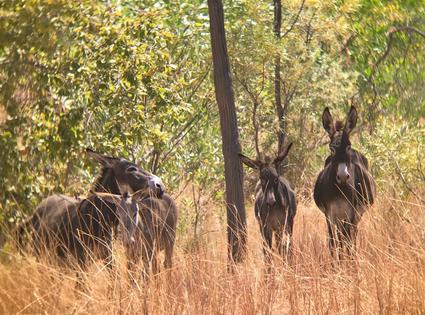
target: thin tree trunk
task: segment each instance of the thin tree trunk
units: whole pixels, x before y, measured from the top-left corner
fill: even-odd
[[[227,232],[228,238],[228,258],[230,262],[239,262],[243,260],[246,252],[246,218],[244,202],[243,183],[243,168],[238,156],[240,151],[239,136],[238,132],[233,90],[225,36],[223,6],[221,0],[208,0],[208,4],[210,23],[210,31],[214,70],[214,77],[215,91],[220,117],[222,140],[222,148],[224,159],[226,190],[227,220],[228,224]]]
[[[279,124],[278,137],[278,152],[282,151],[285,140],[285,111],[282,105],[281,96],[281,84],[280,69],[281,71],[280,62],[280,54],[276,53],[275,59],[275,63],[274,74],[275,75],[274,82],[275,106]],[[274,34],[278,42],[281,37],[281,31],[282,9],[281,0],[274,0]]]

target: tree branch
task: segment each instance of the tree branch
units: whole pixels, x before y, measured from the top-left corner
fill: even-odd
[[[253,103],[252,122],[254,129],[254,140],[257,157],[257,159],[261,158],[261,155],[259,147],[259,126],[257,120],[257,111],[259,104],[260,103],[258,99],[264,87],[265,77],[265,71],[264,62],[263,65],[263,70],[262,87],[259,93],[260,94],[254,94],[249,88],[247,83],[239,78],[236,71],[234,71],[235,79],[239,82],[251,99]]]
[[[396,166],[397,172],[400,178],[404,184],[407,189],[422,203],[425,203],[425,200],[420,197],[411,187],[409,183],[407,181],[403,174],[399,164],[395,158],[394,161],[394,162]]]
[[[401,27],[394,27],[390,28],[386,35],[387,35],[387,46],[385,51],[384,52],[378,59],[372,67],[372,69],[368,79],[369,83],[372,79],[378,67],[387,57],[388,56],[393,45],[394,35],[395,34],[399,32],[408,32],[408,34],[415,33],[419,35],[424,38],[425,38],[425,32],[409,26],[405,26]]]
[[[305,0],[302,0],[302,2],[300,6],[296,16],[290,26],[281,37],[282,38],[283,38],[289,34],[292,30],[297,22],[303,9],[305,4]]]

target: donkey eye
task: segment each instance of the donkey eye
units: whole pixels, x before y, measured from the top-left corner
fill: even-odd
[[[125,170],[128,172],[136,172],[137,170],[138,169],[134,166],[130,166]]]
[[[351,149],[351,145],[348,145],[346,148],[346,152],[348,153]]]

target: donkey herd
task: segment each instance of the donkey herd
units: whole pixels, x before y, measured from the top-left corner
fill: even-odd
[[[178,211],[175,202],[164,190],[164,185],[158,177],[142,169],[137,165],[122,158],[109,157],[87,149],[88,155],[102,165],[101,172],[87,198],[83,199],[56,194],[48,197],[39,204],[34,213],[17,228],[17,242],[21,251],[29,247],[37,258],[47,257],[60,265],[74,268],[79,280],[93,258],[101,259],[111,272],[114,265],[112,249],[113,235],[120,235],[125,249],[129,277],[131,283],[139,276],[138,266],[141,258],[144,270],[139,275],[146,277],[159,271],[157,260],[158,251],[165,250],[164,268],[172,268],[172,259],[175,240]],[[352,105],[345,123],[341,121],[334,121],[327,107],[324,111],[322,117],[323,126],[330,138],[330,155],[326,158],[323,169],[319,174],[314,187],[314,199],[316,204],[325,215],[328,228],[329,249],[336,259],[340,259],[347,254],[349,258],[354,254],[358,224],[364,211],[373,204],[375,196],[375,185],[368,168],[368,160],[359,152],[351,148],[350,134],[357,122],[357,110]],[[262,237],[265,260],[269,265],[271,257],[273,234],[278,252],[286,262],[292,257],[292,234],[297,205],[295,195],[289,183],[278,171],[280,165],[288,154],[292,144],[291,142],[274,160],[267,158],[253,160],[239,153],[240,160],[247,166],[259,170],[259,179],[255,189],[255,216],[258,221]]]

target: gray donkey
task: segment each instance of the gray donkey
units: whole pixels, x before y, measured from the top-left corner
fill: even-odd
[[[291,256],[293,224],[296,213],[296,200],[294,192],[291,188],[288,181],[278,174],[277,170],[282,162],[289,152],[292,142],[271,162],[267,157],[265,162],[258,159],[253,160],[239,153],[239,156],[242,162],[249,167],[259,170],[259,180],[256,186],[255,211],[255,215],[259,223],[261,234],[263,238],[263,247],[266,263],[271,263],[272,240],[274,232],[276,239],[276,245],[279,253],[284,260],[288,260]]]
[[[28,231],[31,237],[31,244],[38,258],[44,253],[59,263],[74,267],[78,266],[77,277],[81,276],[78,270],[85,270],[92,257],[102,259],[108,267],[112,270],[112,231],[119,225],[119,216],[116,203],[103,200],[94,193],[82,201],[61,195],[53,195],[42,201],[32,216],[22,223],[18,228],[18,243],[22,246],[23,232]],[[131,193],[142,190],[146,196],[152,194],[160,198],[165,191],[159,178],[143,170],[139,166],[124,159],[109,157],[87,149],[87,153],[102,165],[102,171],[94,186],[93,190],[97,192],[105,192],[117,194],[127,191]]]
[[[141,257],[143,262],[143,277],[148,277],[150,273],[157,274],[159,271],[157,260],[157,255],[159,251],[164,250],[165,254],[164,267],[168,269],[172,267],[172,262],[173,250],[175,242],[178,211],[176,204],[168,194],[163,194],[162,198],[151,197],[144,199],[139,199],[138,203],[140,220],[134,235],[135,241],[126,247],[128,269],[130,277],[130,281],[135,281],[137,272],[136,270]]]

